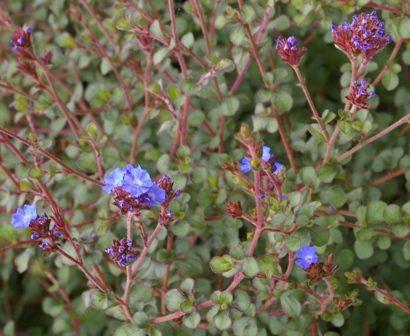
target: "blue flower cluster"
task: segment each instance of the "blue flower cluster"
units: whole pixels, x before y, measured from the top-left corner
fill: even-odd
[[[251,172],[252,168],[252,167],[250,163],[251,159],[245,156],[241,161],[241,164],[239,168],[245,173]],[[272,157],[276,157],[275,156],[274,154],[270,154],[271,149],[267,146],[263,146],[262,151],[262,160],[266,163],[270,161]],[[272,166],[272,170],[273,174],[277,175],[280,171],[284,165],[280,164],[281,163],[274,162]]]
[[[302,246],[300,250],[295,255],[298,259],[295,261],[296,265],[297,265],[301,267],[305,270],[307,270],[312,264],[316,264],[318,260],[318,257],[316,253],[317,247],[315,246],[309,247],[311,246]]]
[[[358,16],[352,16],[352,23],[344,23],[339,26],[332,24],[331,27],[332,33],[336,46],[347,53],[348,55],[355,56],[362,54],[366,63],[378,52],[384,48],[388,44],[392,42],[391,36],[386,35],[386,31],[384,28],[384,23],[379,20],[377,15],[374,11],[370,14],[363,13]]]
[[[25,229],[29,226],[31,222],[37,218],[37,213],[36,206],[34,205],[26,205],[28,204],[24,205],[23,209],[19,208],[18,208],[16,213],[12,215],[12,219],[11,224],[17,229]]]
[[[132,250],[133,244],[132,240],[123,238],[122,239],[114,241],[113,240],[113,245],[109,247],[105,250],[105,252],[111,255],[118,266],[122,267],[125,266],[136,259],[136,255],[135,251]]]
[[[135,210],[127,201],[127,197],[131,196],[135,200],[137,200],[139,204],[150,206],[154,206],[161,204],[165,201],[166,193],[164,189],[160,188],[157,184],[153,182],[147,170],[143,169],[139,166],[135,167],[128,165],[124,168],[116,168],[109,174],[107,176],[104,181],[104,186],[101,188],[106,192],[118,196],[117,202],[120,208],[124,209],[131,212]],[[127,196],[123,195],[123,191],[127,193]]]
[[[29,227],[32,231],[31,240],[37,240],[41,239],[42,243],[38,245],[43,250],[48,252],[52,251],[52,247],[47,240],[54,241],[61,237],[61,232],[57,230],[56,223],[50,231],[50,226],[51,220],[45,212],[42,216],[37,216],[37,210],[35,205],[24,205],[23,210],[22,208],[18,208],[16,213],[12,215],[12,219],[11,224],[17,229],[25,229]]]

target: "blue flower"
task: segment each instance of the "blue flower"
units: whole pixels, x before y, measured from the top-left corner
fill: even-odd
[[[252,170],[251,164],[250,163],[251,159],[247,157],[245,157],[241,160],[241,164],[239,168],[245,173],[247,173]],[[270,152],[271,150],[269,147],[265,146],[263,146],[262,151],[263,149],[262,155],[262,159],[264,162],[268,162],[270,160],[271,156]]]
[[[104,185],[102,188],[105,192],[110,193],[113,188],[119,187],[123,185],[124,173],[123,169],[117,168],[111,172],[105,179],[104,181]]]
[[[271,156],[270,151],[272,150],[269,147],[265,146],[263,146],[262,160],[265,162],[268,162]]]
[[[242,163],[239,168],[245,173],[247,173],[252,170],[252,168],[250,164],[251,159],[246,157],[244,157],[241,162]]]
[[[154,183],[151,188],[147,194],[148,198],[147,201],[148,204],[154,206],[158,205],[158,203],[161,204],[165,201],[165,197],[166,195],[165,190],[161,188],[155,183]]]
[[[139,166],[135,168],[127,168],[126,166],[126,173],[124,177],[122,188],[131,194],[135,197],[137,197],[149,191],[153,184],[153,183],[148,172]]]
[[[17,229],[24,229],[26,228],[31,224],[29,223],[37,218],[36,206],[34,205],[24,205],[24,209],[18,208],[16,213],[12,215],[12,219],[11,224]]]
[[[279,163],[275,162],[272,167],[272,171],[274,175],[277,175],[280,171],[284,165],[283,165]]]
[[[302,246],[300,250],[294,255],[299,259],[295,261],[296,265],[302,267],[305,271],[311,264],[315,264],[318,260],[318,256],[316,254],[317,247],[315,246],[310,247],[308,246]]]

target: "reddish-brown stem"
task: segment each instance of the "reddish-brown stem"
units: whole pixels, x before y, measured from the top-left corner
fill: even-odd
[[[149,113],[150,109],[149,104],[150,100],[149,95],[148,86],[150,79],[150,75],[153,52],[154,51],[146,52],[146,65],[144,77],[144,90],[145,104],[143,113],[133,133],[133,141],[130,153],[129,161],[130,165],[134,163],[134,159],[138,152],[138,139],[145,120]]]
[[[397,55],[398,52],[405,40],[404,38],[399,38],[391,54],[387,63],[389,63],[393,61]],[[385,65],[381,72],[379,74],[373,82],[372,84],[374,87],[381,81],[385,74],[390,68],[388,65]]]
[[[278,123],[278,129],[281,139],[286,151],[292,170],[297,174],[297,169],[292,152],[292,148],[290,146],[286,135],[283,128],[279,113],[272,99],[271,100],[271,105]],[[262,78],[264,78],[266,73],[264,66],[262,61],[256,44],[248,24],[244,24],[245,30],[248,38],[250,42],[253,55],[258,65]],[[238,0],[238,3],[241,10],[243,7],[243,0]],[[265,86],[269,89],[269,87],[265,82]]]
[[[393,172],[389,173],[385,176],[372,182],[371,182],[370,186],[376,186],[384,183],[396,177],[404,174],[407,172],[407,168],[403,168]]]
[[[9,179],[18,191],[19,189],[20,191],[20,185],[18,183],[6,167],[4,167],[0,160],[0,168],[3,172]]]
[[[172,37],[175,43],[174,52],[178,60],[181,70],[182,76],[184,80],[188,79],[187,69],[185,61],[180,49],[182,45],[179,40],[176,25],[176,21],[174,9],[174,0],[168,0],[168,5],[171,24],[172,32]],[[186,136],[188,115],[190,99],[190,96],[187,94],[184,95],[185,100],[182,114],[179,127],[180,139],[180,144],[185,146],[186,142]]]
[[[243,68],[240,73],[237,77],[235,81],[230,90],[231,93],[234,93],[239,86],[243,79],[250,65],[253,58],[254,57],[251,53],[248,57],[246,62]],[[269,14],[271,10],[271,7],[267,6],[264,12],[264,14],[258,34],[256,39],[256,43],[260,43],[261,40],[265,31],[266,31],[266,27],[269,21]]]
[[[44,88],[47,93],[51,96],[54,101],[59,107],[61,111],[66,119],[78,142],[80,142],[80,133],[85,134],[85,133],[81,125],[75,116],[68,109],[61,99],[54,85],[47,68],[43,65],[42,61],[37,58],[35,61],[36,65],[41,69],[49,87],[50,87],[51,91],[45,87]]]
[[[217,9],[221,1],[222,0],[215,0],[211,17],[210,32],[210,39],[213,39],[214,37],[215,32],[216,28],[215,25],[216,19]]]
[[[113,40],[109,33],[106,30],[102,23],[98,18],[96,14],[93,10],[88,4],[86,0],[80,0],[80,1],[83,6],[87,11],[93,18],[100,30],[104,35],[107,39],[114,50],[118,49],[117,48],[117,45]]]
[[[364,5],[364,7],[368,7],[376,9],[383,11],[387,11],[395,14],[402,15],[403,15],[403,11],[399,9],[396,9],[386,6],[375,3],[372,0]],[[349,0],[335,0],[338,2],[345,3],[349,3]]]
[[[405,305],[395,298],[389,294],[377,287],[373,287],[375,288],[370,289],[381,295],[387,299],[392,303],[396,305],[407,313],[410,314],[410,308],[406,305]],[[367,286],[367,282],[363,277],[360,282],[361,283]]]
[[[407,114],[407,115],[403,117],[395,123],[385,129],[379,133],[359,144],[354,147],[338,157],[337,156],[337,161],[341,161],[344,159],[348,157],[362,148],[366,145],[382,137],[388,133],[392,131],[401,125],[407,122],[410,118],[410,113]]]
[[[108,54],[104,47],[101,44],[97,38],[88,26],[87,24],[81,21],[82,25],[86,29],[92,40],[96,45],[100,52],[102,56],[108,60],[120,86],[123,92],[127,102],[128,110],[130,112],[132,112],[132,107],[133,105],[131,97],[129,95],[128,90],[124,83],[122,78],[112,59]]]
[[[202,32],[205,42],[206,50],[208,55],[212,53],[211,46],[208,36],[207,29],[199,0],[191,0],[191,2],[199,19]],[[220,141],[218,147],[218,152],[221,153],[223,152],[223,137],[225,125],[225,121],[226,119],[224,115],[222,115],[220,120],[219,127],[219,135]],[[223,97],[216,77],[212,77],[212,81],[216,91],[219,102],[223,100]]]
[[[171,263],[173,262],[168,262],[166,266],[166,270],[161,289],[161,312],[164,316],[166,313],[166,305],[164,299],[165,293],[167,292],[168,288],[168,283],[170,271]],[[168,236],[167,239],[167,250],[170,254],[172,252],[173,238],[172,236]]]
[[[63,297],[66,304],[68,314],[71,318],[71,319],[73,326],[75,335],[79,336],[80,335],[80,331],[79,324],[78,320],[72,306],[71,301],[67,292],[64,288],[65,287],[61,286],[51,273],[46,270],[44,271],[49,280],[54,284],[58,286],[59,290],[59,291]]]
[[[56,157],[49,153],[43,149],[35,146],[28,141],[13,133],[0,126],[0,133],[5,134],[3,135],[9,136],[21,142],[26,145],[35,149],[46,157],[62,166],[66,171],[69,174],[71,174],[81,178],[99,186],[103,186],[104,185],[100,182],[88,176],[82,174],[72,169],[63,162]],[[25,158],[22,162],[27,165],[29,164],[27,160]],[[19,154],[18,156],[15,151],[15,153],[18,157],[22,156]],[[9,148],[13,148],[11,147],[9,146]]]
[[[301,87],[304,93],[312,112],[314,116],[314,117],[319,125],[325,138],[326,142],[329,142],[329,136],[326,130],[326,129],[325,125],[321,122],[320,117],[317,111],[309,92],[306,86],[306,84],[303,78],[299,68],[297,64],[292,67],[293,68],[296,74],[299,81]]]
[[[393,233],[385,230],[377,229],[373,229],[373,232],[377,234],[384,235],[385,235],[408,241],[410,240],[410,236],[399,237],[397,236]],[[344,221],[339,221],[339,225],[341,225],[347,227],[359,229],[363,229],[363,226],[362,226],[352,223]],[[328,218],[329,216],[320,212],[316,212],[317,215],[324,218]]]

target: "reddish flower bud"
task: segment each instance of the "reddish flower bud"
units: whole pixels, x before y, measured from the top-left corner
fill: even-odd
[[[283,61],[288,63],[292,66],[297,66],[300,62],[300,60],[304,54],[307,49],[305,46],[300,49],[297,48],[296,45],[299,41],[294,37],[284,38],[280,35],[276,42],[276,49],[278,53],[281,57]]]

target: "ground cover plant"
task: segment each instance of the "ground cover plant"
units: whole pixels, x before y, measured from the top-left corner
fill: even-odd
[[[0,266],[0,326],[4,335],[327,335],[410,335],[410,270],[409,133],[410,105],[410,5],[405,1],[196,0],[92,1],[41,0],[37,1],[10,1],[0,8]]]

